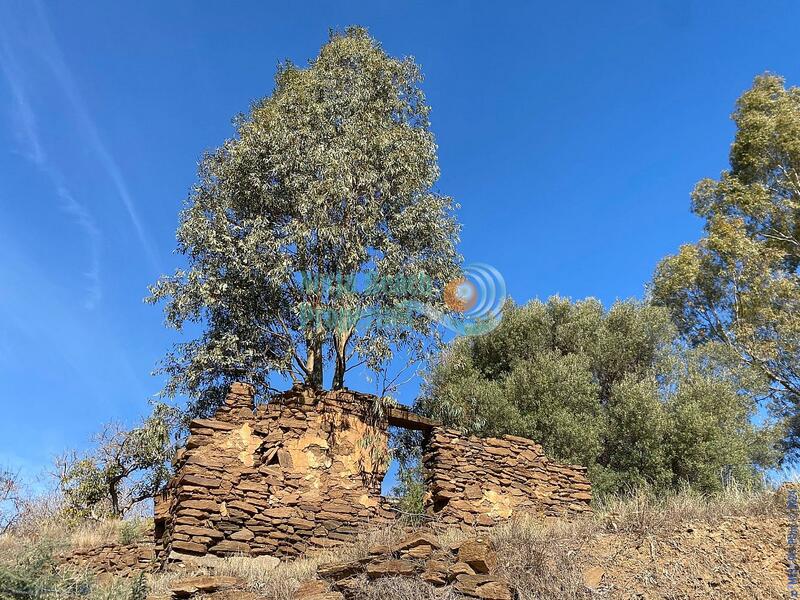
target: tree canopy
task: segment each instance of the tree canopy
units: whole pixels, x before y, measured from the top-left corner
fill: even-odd
[[[439,175],[434,139],[429,126],[429,109],[420,86],[421,72],[412,58],[398,59],[388,56],[364,29],[353,28],[332,34],[318,56],[304,69],[287,62],[278,69],[273,93],[235,121],[236,135],[201,161],[198,181],[184,208],[177,234],[179,250],[189,265],[152,286],[150,302],[165,300],[167,324],[180,330],[188,323],[199,323],[203,333],[196,339],[178,344],[165,360],[169,395],[185,392],[195,399],[194,412],[207,412],[220,401],[221,391],[234,379],[251,381],[263,393],[271,372],[314,386],[323,386],[327,362],[333,365],[332,387],[343,387],[346,371],[360,363],[376,370],[387,363],[399,348],[416,356],[423,352],[432,334],[431,322],[419,313],[402,320],[381,318],[411,301],[423,301],[443,310],[442,291],[446,283],[458,275],[459,258],[455,249],[458,233],[453,200],[432,190]]]
[[[507,305],[500,327],[483,336],[457,339],[431,366],[417,410],[470,433],[486,437],[514,433],[540,442],[550,457],[588,466],[594,488],[600,493],[616,491],[644,483],[663,489],[688,483],[709,491],[720,487],[727,477],[750,481],[761,468],[774,465],[776,430],[773,426],[756,427],[750,420],[757,410],[757,398],[740,391],[740,373],[726,367],[712,355],[710,346],[703,351],[688,349],[678,341],[668,310],[633,301],[617,302],[607,311],[594,299],[575,302],[556,297],[545,303],[535,300],[522,307]]]
[[[756,78],[752,87],[739,98],[733,117],[737,130],[730,152],[730,167],[717,180],[707,179],[698,182],[692,196],[692,211],[705,220],[705,235],[699,242],[682,246],[678,254],[667,258],[658,266],[652,288],[653,301],[668,308],[683,335],[693,344],[719,343],[763,380],[760,392],[771,399],[774,412],[790,419],[788,448],[800,447],[800,283],[797,272],[800,261],[800,88],[786,88],[783,78],[767,74]]]

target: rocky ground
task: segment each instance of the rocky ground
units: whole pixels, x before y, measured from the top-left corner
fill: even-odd
[[[400,524],[362,534],[355,542],[295,559],[231,557],[204,557],[185,565],[158,570],[153,559],[152,531],[142,530],[134,540],[124,521],[59,532],[54,524],[45,533],[33,530],[23,536],[0,536],[0,599],[24,597],[4,594],[3,586],[15,590],[58,586],[65,592],[52,598],[99,600],[202,600],[449,600],[468,598],[489,600],[666,599],[704,598],[757,599],[789,598],[788,580],[790,515],[787,511],[785,493],[732,491],[706,498],[688,492],[662,497],[645,492],[596,506],[594,513],[571,521],[555,518],[517,518],[487,531],[464,531],[433,523],[411,527]],[[41,558],[47,554],[31,548],[59,548],[54,557],[57,569]],[[55,577],[56,570],[72,572],[71,578]],[[77,588],[79,596],[68,595]]]
[[[673,599],[694,598],[769,599],[789,597],[786,572],[789,520],[782,512],[779,497],[749,506],[725,506],[719,513],[691,505],[663,507],[660,515],[650,507],[613,509],[595,517],[572,522],[519,520],[482,535],[451,531],[385,531],[339,553],[283,563],[262,574],[250,572],[241,563],[207,571],[198,579],[173,575],[153,588],[151,600],[174,598],[209,598],[216,600],[310,600],[389,599],[393,600],[475,598],[489,600],[579,599]]]

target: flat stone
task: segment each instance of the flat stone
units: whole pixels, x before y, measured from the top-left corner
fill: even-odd
[[[189,485],[210,488],[217,488],[221,486],[222,481],[219,479],[187,474],[182,477],[180,481],[180,485]]]
[[[208,528],[196,526],[178,525],[175,529],[175,533],[183,533],[192,536],[201,536],[213,539],[222,539],[223,535],[221,532]]]
[[[320,566],[317,571],[318,575],[323,578],[329,580],[338,581],[359,573],[363,571],[363,561],[349,561],[351,562],[339,563],[333,563]]]
[[[436,538],[432,534],[425,532],[418,532],[404,539],[391,549],[395,552],[401,552],[409,550],[418,546],[428,546],[434,549],[441,549],[441,546]]]
[[[459,592],[469,597],[478,598],[484,600],[512,600],[511,590],[507,585],[495,578],[487,575],[460,575],[455,583],[454,588]]]
[[[230,537],[231,540],[242,541],[246,542],[252,540],[255,536],[251,530],[245,528],[231,534]]]
[[[232,501],[225,504],[230,509],[240,510],[241,511],[252,515],[258,512],[258,508],[246,502],[240,501]]]
[[[201,554],[205,554],[207,550],[206,546],[199,543],[188,541],[175,540],[171,544],[171,548],[178,553]]]
[[[386,577],[405,576],[413,575],[415,571],[415,566],[413,562],[406,560],[388,559],[368,564],[366,571],[367,575],[370,579],[374,579]]]
[[[180,580],[171,584],[169,589],[173,596],[179,598],[188,597],[198,593],[207,593],[244,585],[244,581],[236,577],[214,576],[203,576]]]
[[[312,598],[316,600],[319,596],[328,592],[328,585],[323,581],[316,579],[312,579],[301,583],[292,596],[293,600],[309,600]]]
[[[458,562],[448,568],[448,575],[451,580],[456,578],[461,575],[474,575],[475,573],[474,569],[471,566],[464,562]]]
[[[422,559],[427,558],[431,556],[433,552],[433,548],[429,545],[424,545],[416,546],[408,550],[403,553],[403,557],[411,559]]]
[[[190,423],[190,429],[194,427],[201,428],[224,431],[230,431],[237,428],[236,426],[230,423],[208,419],[201,419],[193,419]]]
[[[240,541],[224,540],[209,549],[209,552],[219,554],[225,553],[236,554],[240,553],[243,554],[249,554],[250,550],[250,546],[246,543]]]
[[[292,517],[296,513],[293,509],[286,507],[282,507],[277,506],[264,509],[261,514],[268,517],[276,519],[287,519]]]
[[[584,571],[583,576],[584,584],[588,589],[593,590],[597,589],[605,573],[604,569],[601,567],[594,567]]]
[[[474,540],[468,540],[459,547],[458,555],[459,561],[464,562],[474,569],[476,573],[483,574],[487,574],[493,571],[497,563],[497,558],[494,546],[490,540],[482,538],[478,538]]]
[[[185,508],[208,512],[217,513],[220,507],[218,503],[212,500],[186,500],[180,503],[180,507],[181,509]]]
[[[440,587],[446,585],[447,581],[446,577],[442,573],[435,571],[426,571],[421,575],[422,580],[431,585],[435,587]]]

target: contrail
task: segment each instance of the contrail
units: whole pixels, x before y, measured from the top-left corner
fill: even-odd
[[[0,68],[9,84],[16,108],[17,123],[22,144],[26,149],[25,156],[32,162],[52,181],[62,202],[62,208],[74,218],[87,237],[90,255],[90,268],[85,274],[89,282],[88,295],[84,303],[87,309],[94,309],[102,298],[102,290],[100,278],[100,261],[102,234],[88,208],[83,204],[77,201],[65,185],[58,170],[49,162],[38,134],[36,118],[23,83],[16,63],[5,41],[0,44]]]
[[[72,106],[75,119],[83,132],[90,147],[103,167],[118,195],[132,224],[137,237],[152,267],[158,272],[162,272],[156,251],[138,214],[135,202],[119,166],[105,142],[80,93],[51,28],[45,9],[40,1],[36,0],[33,4],[36,15],[36,32],[39,38],[30,44],[30,48],[40,56],[50,69]],[[4,37],[8,38],[8,31],[3,31]]]

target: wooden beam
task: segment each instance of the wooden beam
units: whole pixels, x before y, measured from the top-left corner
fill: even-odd
[[[438,423],[425,417],[418,415],[403,407],[390,407],[387,416],[389,425],[411,430],[428,431],[440,425]]]

